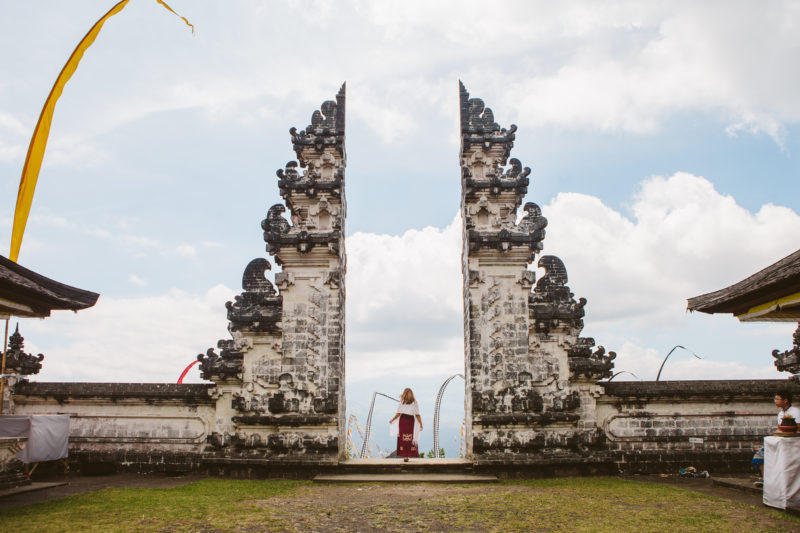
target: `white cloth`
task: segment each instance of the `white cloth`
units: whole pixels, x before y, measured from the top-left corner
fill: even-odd
[[[398,415],[412,415],[414,418],[413,443],[417,446],[419,441],[420,425],[416,417],[420,414],[417,402],[415,401],[410,404],[400,404],[396,412]],[[399,416],[390,424],[390,435],[396,438],[399,434]]]
[[[24,449],[17,454],[18,459],[27,464],[60,459],[68,457],[69,415],[2,415],[0,419],[0,437],[24,437],[28,439]]]
[[[771,436],[764,439],[765,462],[764,469],[763,504],[780,509],[793,508],[800,508],[800,438],[775,437]]]
[[[778,425],[780,425],[783,417],[787,415],[793,417],[798,424],[800,424],[800,408],[795,407],[791,406],[784,411],[782,410],[777,414]]]

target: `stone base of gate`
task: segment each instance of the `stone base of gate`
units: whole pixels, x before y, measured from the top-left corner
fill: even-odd
[[[692,466],[698,471],[708,471],[712,476],[725,473],[746,473],[753,472],[751,462],[754,450],[746,447],[738,450],[725,449],[717,450],[655,450],[628,452],[614,456],[614,461],[618,467],[620,473],[629,474],[659,474],[664,473],[679,474],[681,468]]]
[[[576,454],[564,455],[557,457],[519,457],[509,458],[497,457],[476,459],[473,469],[475,473],[496,475],[501,478],[538,478],[616,475],[620,473],[619,467],[613,456],[603,453],[585,457]]]
[[[320,474],[332,474],[339,471],[338,462],[334,459],[305,458],[273,459],[214,457],[205,457],[201,459],[200,472],[208,475],[233,478],[248,479],[281,478],[286,479],[311,479]]]

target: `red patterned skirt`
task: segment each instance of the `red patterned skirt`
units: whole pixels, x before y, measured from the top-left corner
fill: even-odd
[[[399,419],[399,428],[397,440],[397,446],[396,455],[399,457],[419,457],[418,446],[413,443],[414,425],[415,421],[414,416],[402,414]]]

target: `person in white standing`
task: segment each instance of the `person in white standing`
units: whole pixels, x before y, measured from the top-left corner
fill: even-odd
[[[792,406],[792,394],[787,390],[779,390],[774,399],[775,404],[780,410],[777,415],[777,425],[781,425],[784,417],[789,416],[795,419],[796,423],[800,423],[800,408]],[[760,447],[756,451],[753,457],[752,462],[753,466],[760,472],[761,478],[759,481],[755,482],[756,486],[763,486],[764,468],[764,448]]]

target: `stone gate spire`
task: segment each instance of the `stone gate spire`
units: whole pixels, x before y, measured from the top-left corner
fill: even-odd
[[[605,355],[603,348],[592,354],[593,340],[579,338],[586,299],[576,302],[566,285],[567,277],[563,262],[555,256],[542,256],[537,265],[547,271],[534,290],[535,272],[527,268],[542,251],[547,221],[538,205],[529,201],[524,206],[525,215],[517,223],[517,212],[528,190],[531,170],[510,156],[517,127],[502,128],[481,99],[472,98],[460,82],[461,152],[464,298],[467,435],[472,435],[466,450],[477,462],[543,461],[553,454],[573,454],[597,443],[599,434],[594,424],[594,381],[608,374],[614,354]]]
[[[265,257],[252,260],[245,270],[242,282],[244,291],[227,305],[232,340],[218,341],[219,355],[212,349],[200,356],[202,376],[217,383],[216,431],[211,435],[207,463],[219,456],[221,463],[235,457],[268,468],[290,461],[312,464],[335,463],[344,452],[345,436],[344,351],[345,270],[344,226],[346,207],[344,190],[345,164],[345,88],[343,84],[335,100],[326,101],[312,115],[310,124],[301,131],[291,127],[290,134],[297,161],[291,161],[277,171],[278,185],[284,203],[271,206],[261,224],[267,252],[282,269],[275,274],[275,287],[263,274],[272,266]]]

